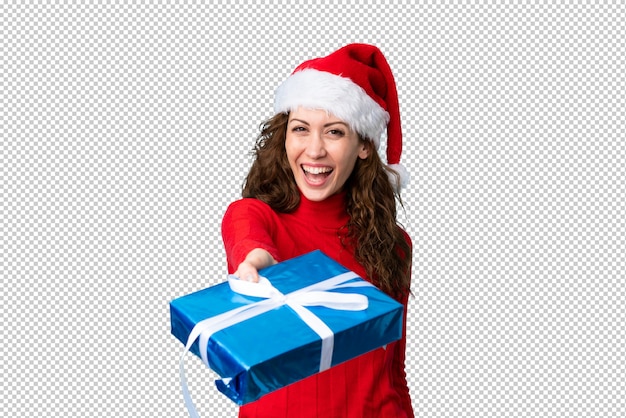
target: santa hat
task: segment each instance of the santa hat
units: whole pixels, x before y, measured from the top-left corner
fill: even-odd
[[[293,72],[275,91],[274,113],[285,113],[301,107],[313,109],[323,109],[349,124],[359,134],[373,141],[379,149],[381,136],[386,128],[387,138],[386,154],[388,166],[400,175],[400,185],[405,186],[409,179],[409,173],[400,163],[402,148],[402,138],[398,99],[395,81],[389,65],[381,51],[375,46],[364,44],[349,44],[325,57],[317,58],[303,62]]]

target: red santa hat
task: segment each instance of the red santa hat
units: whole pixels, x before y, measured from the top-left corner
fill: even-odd
[[[360,135],[373,141],[379,149],[381,136],[386,128],[387,140],[386,153],[388,166],[399,174],[401,187],[409,183],[409,173],[400,163],[402,148],[402,135],[397,92],[394,78],[388,63],[381,51],[375,46],[364,44],[349,44],[325,57],[317,58],[303,62],[293,72],[278,88],[275,94],[274,109],[275,113],[289,112],[300,107],[325,110],[348,123]]]

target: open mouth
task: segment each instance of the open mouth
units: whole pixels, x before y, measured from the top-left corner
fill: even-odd
[[[318,185],[323,184],[328,177],[329,177],[333,170],[331,167],[325,166],[315,166],[301,165],[304,175],[308,182],[314,185]]]

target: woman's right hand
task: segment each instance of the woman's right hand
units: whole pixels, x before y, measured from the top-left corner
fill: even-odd
[[[272,257],[270,253],[265,250],[260,248],[256,248],[249,252],[244,261],[240,263],[237,269],[234,273],[235,276],[242,280],[254,282],[259,282],[259,277],[258,270],[271,265],[276,264],[276,260]]]
[[[254,282],[258,282],[259,278],[258,269],[254,267],[251,263],[247,261],[243,261],[238,267],[237,271],[235,271],[234,275],[241,280],[249,281]]]

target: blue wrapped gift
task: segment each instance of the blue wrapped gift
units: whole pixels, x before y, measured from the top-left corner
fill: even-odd
[[[219,390],[239,405],[254,401],[266,394],[401,338],[403,309],[401,304],[318,250],[260,270],[260,274],[266,279],[257,284],[230,277],[229,281],[170,301],[171,333],[185,345],[186,349],[201,357],[205,363],[221,377],[216,383]],[[191,403],[187,390],[181,356],[181,376],[185,400],[189,409]]]

